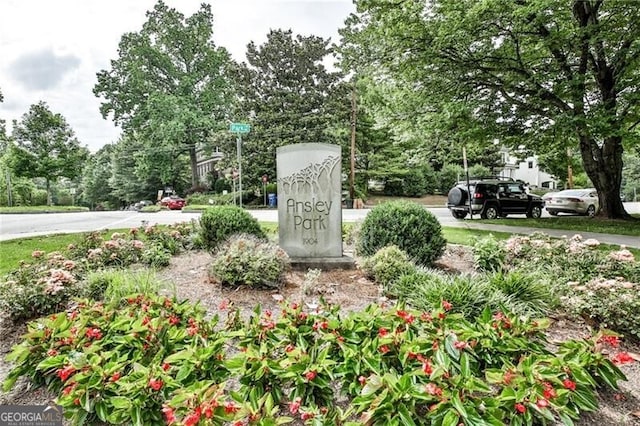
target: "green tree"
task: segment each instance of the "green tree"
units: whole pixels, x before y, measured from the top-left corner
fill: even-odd
[[[621,0],[540,0],[522,1],[500,0],[485,2],[470,0],[450,0],[383,2],[367,0],[357,0],[357,13],[350,18],[344,32],[344,56],[354,63],[368,63],[366,70],[374,83],[391,83],[395,89],[402,88],[406,96],[393,104],[401,112],[413,109],[432,123],[435,116],[440,120],[438,127],[453,126],[465,133],[499,137],[502,143],[526,144],[528,149],[544,151],[554,146],[559,153],[570,147],[580,152],[584,169],[598,191],[602,215],[611,218],[629,218],[620,199],[624,146],[637,145],[639,139],[633,128],[640,120],[638,99],[640,94],[640,11],[633,2]]]
[[[251,117],[251,132],[243,137],[243,183],[257,185],[264,174],[274,178],[276,172],[275,163],[276,147],[296,143],[339,143],[329,129],[336,117],[331,107],[331,97],[339,82],[340,75],[325,68],[323,62],[331,52],[329,41],[315,36],[294,36],[290,30],[272,30],[267,36],[267,41],[258,47],[253,41],[247,47],[247,62],[239,66],[238,77],[242,102],[238,117]],[[235,159],[236,143],[232,138],[227,138],[227,143],[222,146],[228,159]],[[347,120],[343,126],[349,126]]]
[[[29,112],[23,115],[20,123],[14,120],[12,138],[15,142],[11,146],[9,156],[9,163],[16,176],[31,178],[43,178],[46,184],[47,198],[47,203],[51,204],[51,184],[55,182],[61,177],[72,179],[80,176],[84,162],[88,155],[88,149],[81,146],[74,133],[62,115],[53,113],[44,101],[31,106]]]
[[[136,139],[153,144],[172,147],[177,156],[188,153],[192,185],[196,185],[198,180],[196,151],[199,145],[207,143],[212,133],[226,126],[228,119],[227,114],[233,99],[228,77],[231,64],[230,56],[225,49],[216,47],[212,40],[213,30],[213,17],[210,5],[202,4],[200,10],[188,18],[159,1],[147,15],[148,19],[139,33],[128,33],[123,35],[119,47],[119,59],[111,61],[111,69],[99,71],[94,94],[105,99],[99,108],[105,118],[111,113],[116,124],[121,124],[126,132],[135,132],[140,136]]]
[[[100,204],[106,203],[110,207],[117,207],[119,202],[110,183],[112,176],[112,157],[115,150],[115,145],[111,144],[107,144],[95,153],[90,156],[84,169],[81,182],[82,193],[80,202],[93,208]]]

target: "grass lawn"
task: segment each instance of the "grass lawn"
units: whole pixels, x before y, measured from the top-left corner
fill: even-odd
[[[585,232],[590,232],[636,236],[640,236],[640,221],[607,220],[598,218],[592,218],[580,216],[564,216],[556,217],[535,219],[525,218],[504,218],[493,220],[483,220],[482,223],[495,224],[510,226],[518,226],[565,230]],[[632,215],[637,218],[640,219],[640,215]]]
[[[0,207],[0,214],[11,214],[34,213],[46,213],[69,212],[80,212],[89,211],[88,207],[72,206],[18,206],[16,207]]]

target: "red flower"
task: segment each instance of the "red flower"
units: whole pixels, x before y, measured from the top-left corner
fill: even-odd
[[[195,325],[192,325],[187,328],[187,332],[189,336],[195,336],[198,332],[198,326],[194,324]]]
[[[379,337],[384,337],[388,335],[388,330],[386,328],[382,327],[380,327],[378,333]]]
[[[58,355],[58,351],[54,349],[50,349],[47,351],[47,355],[53,357],[51,356],[55,356]]]
[[[548,382],[543,382],[543,385],[544,389],[543,394],[544,398],[548,399],[552,399],[556,397],[557,395],[555,390],[552,384]]]
[[[442,320],[443,319],[446,317],[445,313],[440,312],[439,314],[438,312],[438,318]]]
[[[425,390],[428,394],[436,396],[441,396],[442,394],[442,389],[433,383],[427,383],[429,384],[425,385]]]
[[[549,404],[549,403],[546,399],[542,398],[536,402],[536,405],[540,408],[546,408]]]
[[[312,381],[316,378],[317,374],[315,370],[310,370],[312,371],[308,371],[305,375],[305,377],[308,381]]]
[[[172,325],[176,325],[180,323],[180,319],[175,315],[173,314],[169,316],[169,323]]]
[[[294,302],[294,303],[291,304],[291,309],[293,310],[297,310],[299,306],[298,304]]]
[[[172,424],[176,422],[174,411],[170,406],[164,405],[162,409],[163,414],[164,413],[167,424]]]
[[[149,381],[149,387],[151,387],[154,391],[158,391],[163,387],[163,383],[161,379],[151,378]]]
[[[454,346],[455,348],[461,350],[459,349],[464,349],[467,345],[467,343],[463,341],[456,341],[454,344]]]
[[[563,382],[563,386],[567,389],[572,390],[570,391],[575,391],[576,387],[576,383],[572,381],[569,379],[564,379]]]
[[[236,413],[239,409],[233,402],[229,401],[227,401],[224,406],[225,412],[227,414],[231,414]]]
[[[71,375],[75,373],[75,369],[73,366],[69,365],[61,369],[58,369],[56,374],[63,382],[67,380]]]
[[[62,392],[63,392],[63,395],[68,395],[74,390],[77,385],[77,383],[74,383],[64,388]]]
[[[121,376],[121,374],[120,372],[117,372],[113,373],[110,379],[111,382],[117,382]]]
[[[396,315],[404,320],[406,323],[411,324],[415,319],[415,317],[411,314],[403,310],[400,310],[396,312]]]
[[[452,304],[445,300],[443,300],[442,303],[443,308],[447,311],[449,311],[453,306]]]
[[[229,304],[229,299],[225,299],[221,301],[218,308],[220,309],[218,310],[226,310],[228,308]]]
[[[431,375],[433,371],[432,366],[429,360],[425,360],[425,361],[422,366],[422,371],[427,375]]]
[[[296,414],[298,413],[301,403],[301,398],[299,397],[298,396],[295,400],[289,403],[289,409],[290,413],[295,415]]]
[[[306,420],[312,419],[316,416],[312,413],[308,412],[307,413],[303,413],[301,414],[301,418],[303,421]]]
[[[604,335],[599,338],[597,342],[606,344],[612,347],[618,347],[619,345],[619,340],[618,336],[610,335]]]
[[[635,359],[628,354],[630,353],[624,352],[619,352],[619,353],[615,355],[612,359],[613,363],[615,364],[619,364],[632,363]]]
[[[162,368],[164,371],[168,371],[171,367],[171,365],[170,364],[165,362],[165,363],[162,364]]]
[[[285,352],[289,353],[290,352],[294,350],[295,348],[296,347],[292,344],[288,344],[285,348]]]
[[[201,414],[202,414],[201,407],[198,406],[195,411],[184,418],[184,425],[187,426],[193,426],[197,424],[200,420]]]
[[[383,354],[385,354],[389,352],[390,350],[388,346],[387,345],[383,345],[379,347],[379,351]]]
[[[432,321],[432,317],[430,313],[424,312],[423,312],[420,317],[421,320],[424,321]]]
[[[364,386],[366,384],[367,380],[367,378],[363,376],[359,376],[358,380],[361,386]]]
[[[301,321],[305,321],[308,317],[308,314],[305,312],[300,312],[298,316],[298,317]]]
[[[205,409],[204,414],[207,419],[208,419],[212,418],[213,414],[213,407],[209,406],[208,405]]]
[[[516,403],[515,406],[515,410],[522,414],[526,412],[526,408],[523,404],[519,403]]]
[[[102,334],[99,328],[88,328],[85,334],[87,338],[94,339],[98,340],[102,338]]]

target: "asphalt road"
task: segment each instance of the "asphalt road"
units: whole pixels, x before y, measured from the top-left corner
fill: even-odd
[[[136,227],[146,224],[169,224],[188,221],[199,218],[200,213],[183,213],[179,211],[163,211],[156,213],[141,213],[133,211],[109,211],[103,212],[54,213],[44,214],[0,214],[0,241],[31,236],[61,233],[84,232],[95,230],[112,229]],[[428,208],[439,220],[443,226],[463,226],[470,224],[481,226],[480,221],[466,219],[462,221],[453,218],[447,208]],[[366,209],[357,210],[351,209],[344,209],[343,214],[343,222],[353,222],[362,220],[370,210]],[[268,210],[252,210],[251,213],[259,220],[277,222],[277,209]],[[640,213],[640,202],[624,204],[629,213]],[[545,210],[542,217],[549,217]]]

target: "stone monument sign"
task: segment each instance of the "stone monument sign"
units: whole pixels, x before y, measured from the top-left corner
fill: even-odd
[[[277,149],[278,216],[279,222],[279,245],[293,258],[342,257],[341,154],[341,147],[337,145],[313,143],[286,145]]]

